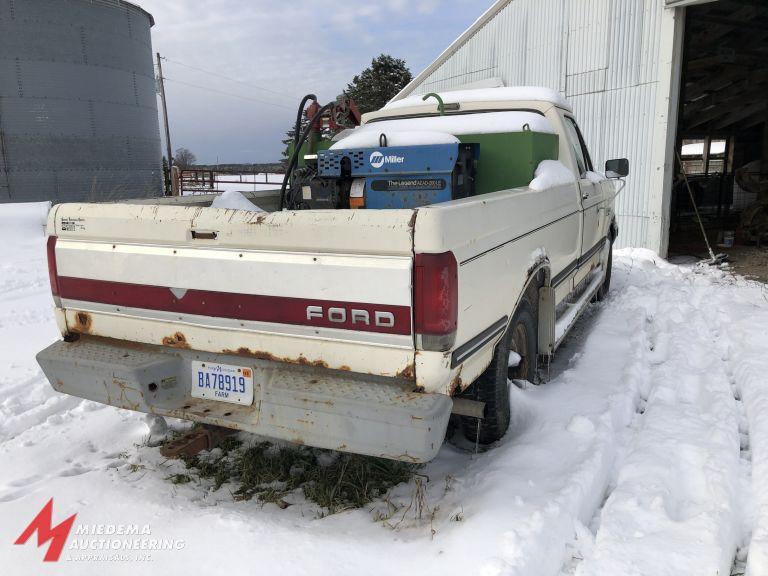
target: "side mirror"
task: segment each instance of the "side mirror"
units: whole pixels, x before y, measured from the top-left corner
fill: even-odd
[[[607,178],[621,178],[626,177],[629,173],[629,161],[625,157],[620,159],[614,159],[606,161],[605,166],[605,174]]]

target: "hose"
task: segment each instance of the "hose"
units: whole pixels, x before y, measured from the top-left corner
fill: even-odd
[[[301,148],[306,141],[313,128],[313,124],[327,111],[334,106],[335,102],[330,102],[319,109],[316,113],[310,120],[307,126],[301,135],[300,139],[295,144],[293,153],[288,164],[281,188],[280,201],[280,210],[282,211],[285,206],[285,195],[289,178],[297,163]]]
[[[429,93],[423,96],[422,100],[425,101],[430,98],[435,98],[438,103],[438,111],[441,116],[445,115],[445,106],[443,101],[441,97],[436,93]]]
[[[301,134],[301,121],[305,106],[310,101],[317,101],[317,98],[315,94],[307,94],[302,99],[298,109],[294,129],[293,146],[294,144],[294,153],[299,148],[298,144]],[[292,170],[289,165],[293,162],[293,155],[292,155],[287,168],[281,188],[280,206],[280,210],[282,210],[284,206],[284,196],[288,178]]]
[[[294,147],[299,139],[301,131],[301,120],[307,101],[317,101],[317,97],[313,94],[306,94],[303,98],[298,109],[295,125],[294,136]]]

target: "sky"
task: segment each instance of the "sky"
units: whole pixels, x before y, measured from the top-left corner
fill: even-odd
[[[360,1],[322,0],[133,0],[154,16],[153,49],[167,59],[163,62],[173,150],[183,146],[193,151],[201,163],[239,163],[276,161],[281,157],[283,135],[293,122],[300,99],[306,93],[316,93],[322,104],[332,99],[379,54],[386,53],[405,60],[415,77],[494,2],[490,0],[400,0]]]

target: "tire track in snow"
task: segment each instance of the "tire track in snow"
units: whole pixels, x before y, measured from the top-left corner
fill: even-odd
[[[561,569],[561,576],[572,575],[576,573],[585,557],[591,557],[595,546],[595,538],[600,528],[603,510],[616,487],[618,472],[621,468],[631,445],[638,432],[642,427],[642,422],[647,406],[648,399],[652,392],[654,382],[651,376],[651,367],[665,361],[668,338],[668,334],[659,330],[649,310],[654,311],[657,304],[655,299],[641,293],[636,287],[631,287],[624,296],[625,300],[639,305],[644,322],[635,339],[634,346],[636,353],[635,380],[627,384],[637,392],[635,411],[628,426],[619,439],[617,452],[609,483],[600,506],[595,511],[592,519],[587,527],[577,527],[574,543],[570,547],[572,552]],[[628,266],[626,260],[614,264],[614,270],[625,271],[624,282],[630,284],[635,266],[634,258],[630,257]]]
[[[730,572],[731,576],[741,576],[745,574],[753,523],[753,511],[754,501],[752,491],[752,469],[749,424],[739,385],[734,373],[730,338],[728,327],[733,318],[723,311],[727,310],[731,297],[724,301],[722,292],[717,294],[717,303],[710,301],[710,305],[701,308],[700,312],[710,326],[712,338],[717,350],[717,356],[720,360],[734,398],[737,415],[740,450],[740,456],[736,482],[737,490],[736,498],[737,530],[737,543]],[[732,289],[734,283],[726,279],[725,285]],[[721,284],[716,279],[715,283]]]
[[[749,425],[744,404],[741,398],[737,384],[731,375],[731,382],[739,414],[740,454],[740,486],[739,495],[741,514],[742,535],[737,548],[731,571],[731,576],[741,576],[745,574],[751,536],[753,520],[751,510],[754,503],[751,486],[752,478],[752,465],[749,429]]]
[[[752,528],[749,538],[748,551],[743,551],[744,572],[750,576],[763,576],[768,574],[768,495],[765,490],[768,479],[768,421],[765,416],[768,412],[768,368],[764,358],[756,358],[748,352],[742,356],[734,372],[744,406],[750,432],[750,441],[749,452],[751,467],[751,479],[750,484],[754,492],[752,499],[747,508],[752,512],[752,518],[747,518]]]
[[[617,453],[611,474],[611,478],[600,506],[595,511],[593,517],[588,526],[576,531],[576,541],[571,545],[572,551],[561,570],[561,576],[572,575],[576,573],[584,559],[592,555],[595,543],[595,538],[600,526],[603,510],[616,487],[616,477],[627,455],[629,447],[642,426],[642,421],[652,389],[651,366],[659,362],[659,331],[654,329],[653,319],[646,315],[644,329],[636,340],[637,360],[636,373],[640,376],[636,380],[634,387],[637,391],[638,395],[634,414],[628,427],[624,432],[618,443]],[[666,340],[662,333],[662,340]]]
[[[508,433],[508,440],[476,462],[477,472],[472,471],[463,483],[474,492],[486,494],[483,500],[489,508],[497,508],[514,496],[504,524],[507,528],[500,537],[496,555],[482,564],[480,572],[487,575],[554,575],[559,573],[565,561],[573,555],[572,549],[587,546],[591,536],[587,527],[605,499],[618,453],[636,413],[640,390],[647,386],[646,354],[647,340],[645,312],[618,290],[598,312],[593,328],[579,347],[572,366],[543,386],[521,392],[513,388],[513,410],[519,412],[522,405],[528,416]],[[507,471],[504,482],[498,482],[501,470]],[[465,509],[469,521],[473,511]]]
[[[733,573],[751,576],[768,576],[768,419],[768,358],[766,354],[766,327],[768,323],[768,306],[759,298],[750,298],[749,291],[761,293],[766,287],[753,283],[745,285],[742,280],[739,285],[732,288],[729,293],[723,296],[718,307],[725,309],[733,320],[724,327],[723,342],[723,355],[727,359],[736,396],[743,408],[742,437],[743,495],[742,501],[743,519],[743,535],[740,549],[734,562]]]
[[[752,487],[752,467],[750,426],[741,392],[741,387],[734,370],[738,365],[734,358],[738,358],[745,349],[743,341],[734,347],[731,338],[730,327],[734,321],[739,322],[745,315],[740,313],[733,314],[732,305],[739,300],[741,295],[734,287],[743,288],[743,280],[728,276],[721,280],[719,273],[712,276],[712,283],[722,286],[724,290],[712,294],[710,306],[702,308],[701,313],[712,327],[712,336],[728,380],[736,404],[740,445],[740,453],[737,500],[739,536],[730,574],[734,576],[741,576],[745,573],[754,518],[754,499]]]
[[[638,301],[644,301],[658,333],[652,359],[653,385],[641,426],[619,471],[616,488],[606,502],[594,548],[576,572],[580,576],[611,574],[653,575],[706,574],[729,574],[739,538],[740,445],[737,407],[726,368],[717,345],[720,321],[706,314],[711,303],[705,299],[711,290],[709,283],[662,262],[654,278],[648,277]]]

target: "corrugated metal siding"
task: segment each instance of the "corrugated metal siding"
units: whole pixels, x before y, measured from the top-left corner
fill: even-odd
[[[630,159],[631,173],[626,186],[617,199],[617,212],[621,231],[619,246],[646,246],[648,237],[649,211],[648,199],[654,168],[652,161],[652,146],[659,71],[659,53],[663,0],[512,0],[454,54],[413,90],[415,94],[455,87],[487,78],[501,77],[506,85],[540,85],[560,90],[571,102],[590,149],[594,164],[600,169],[608,158],[625,157]]]
[[[150,30],[151,17],[138,7],[118,0],[0,0],[0,201],[34,201],[48,199],[56,201],[92,200],[161,195],[161,153]]]

